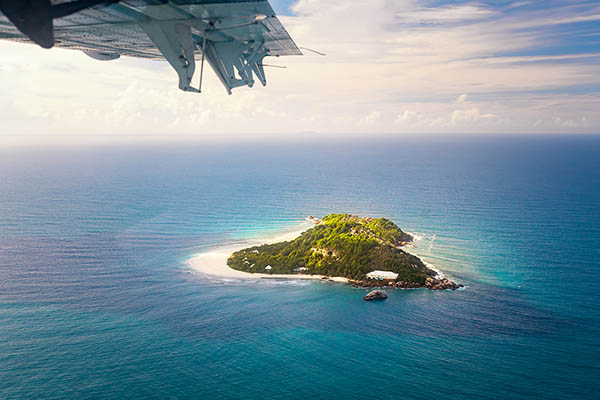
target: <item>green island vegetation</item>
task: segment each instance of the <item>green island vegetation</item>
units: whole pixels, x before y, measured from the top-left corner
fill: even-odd
[[[423,285],[428,277],[435,277],[435,272],[430,269],[417,257],[404,251],[400,247],[412,241],[412,236],[404,232],[392,222],[384,218],[364,218],[348,214],[330,214],[322,219],[316,226],[304,232],[296,240],[251,247],[235,252],[229,258],[227,263],[232,269],[253,273],[286,274],[310,274],[345,277],[354,280],[363,280],[368,272],[375,270],[383,270],[398,273],[397,281],[410,282]]]

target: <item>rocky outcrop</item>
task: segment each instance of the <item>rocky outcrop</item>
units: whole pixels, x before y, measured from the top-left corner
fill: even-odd
[[[384,300],[388,298],[388,297],[385,291],[381,290],[373,290],[363,297],[363,300],[367,301]]]
[[[359,288],[390,287],[404,289],[410,289],[423,288],[431,290],[455,290],[463,286],[462,284],[458,284],[446,278],[437,279],[439,278],[427,277],[424,284],[422,284],[415,282],[396,281],[386,280],[376,280],[370,279],[358,280],[350,280],[349,283],[353,286]]]
[[[367,279],[362,280],[349,280],[348,283],[357,288],[365,288],[386,287],[393,287],[396,283],[392,280],[381,280]]]
[[[446,278],[439,279],[430,277],[426,279],[424,287],[433,290],[455,290],[463,286],[462,284],[458,284]]]

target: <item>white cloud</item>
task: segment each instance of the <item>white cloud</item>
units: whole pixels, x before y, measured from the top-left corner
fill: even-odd
[[[441,6],[434,8],[423,8],[414,10],[409,13],[401,13],[396,16],[399,22],[421,23],[435,23],[439,24],[453,22],[461,22],[477,20],[488,18],[497,15],[495,11],[479,5],[473,4],[467,4],[463,5],[451,5]]]
[[[534,2],[530,1],[519,1],[511,3],[507,7],[507,9],[511,9],[521,7],[532,4]]]
[[[454,124],[461,122],[475,122],[481,119],[489,119],[498,118],[498,116],[494,114],[489,113],[485,114],[481,114],[480,109],[475,107],[470,109],[458,109],[453,112],[451,119],[451,123]]]
[[[381,118],[382,114],[381,112],[377,111],[373,111],[367,115],[362,117],[359,122],[362,125],[371,125],[373,124]]]
[[[565,128],[572,128],[583,127],[587,126],[587,118],[588,117],[584,116],[577,120],[571,119],[564,119],[559,116],[555,116],[552,120],[554,124],[560,127]]]
[[[416,112],[407,110],[402,113],[398,115],[394,123],[397,126],[401,126],[405,124],[411,124],[418,120],[422,119],[422,115]]]
[[[465,103],[467,101],[468,95],[466,94],[462,94],[456,99],[456,103]]]

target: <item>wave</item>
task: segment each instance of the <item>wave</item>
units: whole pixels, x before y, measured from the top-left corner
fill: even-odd
[[[432,253],[434,242],[437,238],[436,234],[432,234],[413,232],[406,232],[413,237],[413,241],[402,249],[407,252],[418,257],[422,260],[426,267],[434,271],[436,274],[435,278],[440,279],[446,278],[445,276],[438,266],[437,266],[432,263],[422,259],[428,255],[423,253]],[[417,251],[411,251],[408,249],[414,249]]]

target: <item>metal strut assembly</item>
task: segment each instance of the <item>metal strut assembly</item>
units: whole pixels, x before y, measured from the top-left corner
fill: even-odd
[[[206,31],[203,37],[203,38],[203,39],[201,51],[202,51],[201,61],[200,72],[199,91],[200,94],[202,90],[203,75],[205,58],[206,40]]]

